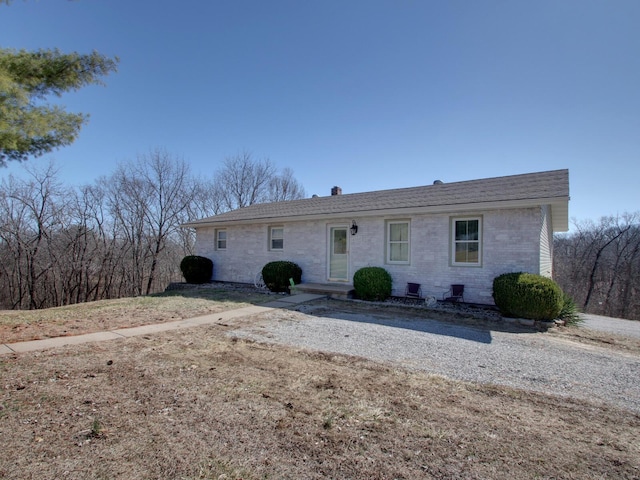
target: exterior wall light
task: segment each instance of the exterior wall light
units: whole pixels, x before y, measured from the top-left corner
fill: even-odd
[[[355,221],[355,220],[352,221],[352,225],[350,228],[351,235],[356,235],[358,231],[358,226]]]

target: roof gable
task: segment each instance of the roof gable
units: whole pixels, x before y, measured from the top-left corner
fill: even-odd
[[[568,210],[569,190],[568,169],[551,171],[414,187],[311,198],[253,205],[185,224],[184,227],[200,227],[227,224],[301,220],[305,219],[341,216],[365,216],[387,214],[442,212],[461,210],[475,210],[493,208],[516,208],[520,206],[552,205],[553,231],[566,231],[568,227]]]

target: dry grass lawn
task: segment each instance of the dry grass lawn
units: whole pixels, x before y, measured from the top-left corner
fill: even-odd
[[[185,319],[242,307],[275,299],[273,295],[258,293],[251,290],[235,290],[222,287],[218,288],[195,288],[188,290],[180,290],[142,297],[106,300],[35,311],[22,311],[0,310],[0,343],[8,343],[71,335],[76,335]]]
[[[549,478],[587,479],[640,478],[640,416],[631,412],[590,403],[507,388],[459,382],[391,367],[363,359],[247,342],[229,337],[227,333],[241,324],[250,325],[253,319],[245,318],[230,326],[199,327],[142,337],[70,347],[36,353],[0,356],[0,479],[102,479],[125,478],[156,479],[303,479],[326,478],[355,479],[505,478],[512,479]],[[126,300],[114,302],[122,317],[139,318],[140,299],[131,299],[131,314]],[[144,307],[149,318],[165,318],[161,301],[156,308]],[[82,312],[73,313],[74,322],[81,323]],[[213,308],[228,308],[226,301]],[[570,333],[562,338],[572,342]]]

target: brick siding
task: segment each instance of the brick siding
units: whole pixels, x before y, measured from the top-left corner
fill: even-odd
[[[431,214],[396,217],[373,217],[333,219],[329,220],[233,226],[227,227],[227,250],[215,250],[215,227],[202,227],[197,229],[196,253],[212,259],[214,263],[213,280],[252,283],[255,275],[266,263],[276,260],[295,261],[303,270],[303,282],[327,283],[328,228],[332,225],[343,225],[348,228],[354,218],[358,225],[358,233],[354,236],[348,234],[349,250],[349,279],[360,268],[367,266],[381,266],[388,270],[394,280],[394,295],[403,295],[406,282],[422,283],[423,294],[441,298],[452,283],[465,283],[465,301],[492,305],[492,284],[494,277],[504,272],[521,271],[538,273],[547,260],[541,260],[541,245],[550,223],[548,209],[541,216],[541,208],[482,211],[482,266],[451,266],[450,253],[450,222],[452,217],[480,215],[476,212],[461,212],[454,214]],[[386,220],[406,219],[411,221],[410,265],[389,265],[385,263],[385,240]],[[284,225],[284,251],[270,251],[268,242],[269,226]]]

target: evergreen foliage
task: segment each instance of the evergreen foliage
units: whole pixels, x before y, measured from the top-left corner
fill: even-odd
[[[180,268],[184,276],[187,283],[196,284],[201,284],[209,282],[211,280],[213,273],[213,263],[211,259],[205,257],[194,255],[190,255],[183,258],[180,264]]]
[[[372,301],[383,301],[391,295],[392,289],[392,277],[383,267],[364,267],[355,272],[353,279],[353,283],[356,295],[360,299]]]
[[[33,52],[0,48],[0,166],[11,160],[24,161],[30,156],[38,156],[49,152],[59,147],[69,145],[77,138],[80,128],[89,118],[86,114],[66,112],[62,107],[49,105],[45,101],[48,96],[59,97],[65,92],[79,89],[87,85],[102,84],[101,77],[116,71],[118,58],[111,59],[96,52],[86,55],[75,53],[64,54],[57,50],[39,50]]]
[[[290,285],[289,279],[293,278],[295,284],[301,283],[302,270],[296,263],[289,261],[275,261],[266,264],[263,268],[262,271],[263,280],[268,289],[273,292],[287,292]]]
[[[493,297],[496,305],[504,316],[511,317],[516,317],[537,320],[552,320],[557,319],[564,305],[563,292],[557,283],[551,279],[540,275],[521,272],[503,274],[495,278],[493,282]]]

